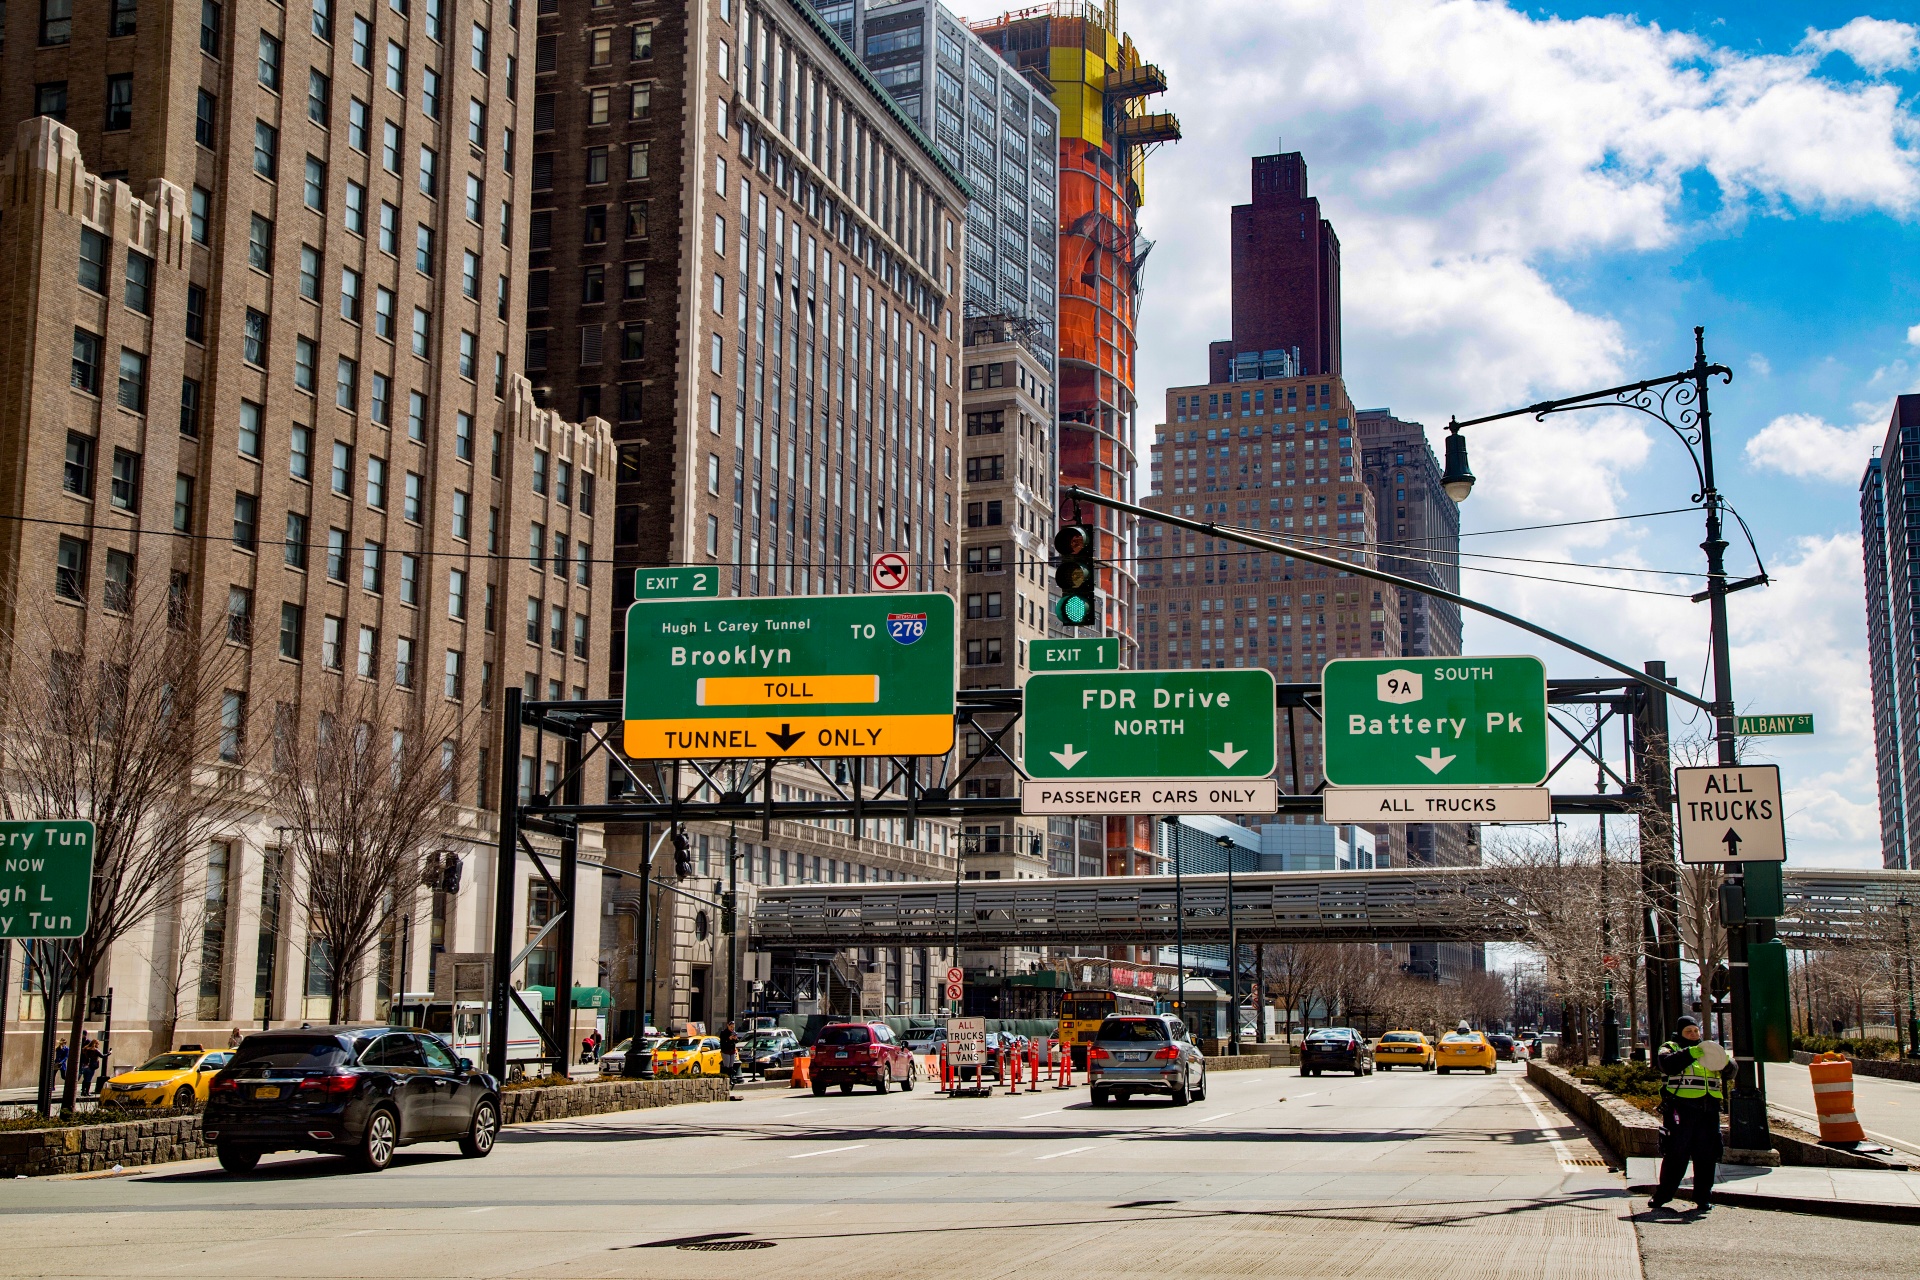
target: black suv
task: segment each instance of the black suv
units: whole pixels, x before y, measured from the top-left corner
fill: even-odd
[[[249,1034],[212,1082],[203,1119],[204,1137],[215,1145],[221,1165],[230,1172],[249,1172],[265,1152],[291,1149],[341,1153],[369,1172],[387,1168],[397,1147],[423,1141],[458,1140],[465,1156],[483,1157],[491,1151],[501,1122],[498,1082],[452,1054],[444,1042],[429,1033],[390,1027],[322,1027]]]

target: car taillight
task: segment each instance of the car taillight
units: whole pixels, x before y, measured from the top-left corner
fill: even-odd
[[[304,1077],[300,1083],[299,1090],[332,1094],[341,1094],[353,1092],[358,1082],[358,1076],[351,1074],[328,1074]]]
[[[240,1091],[237,1080],[223,1077],[216,1077],[210,1086],[210,1094],[221,1094],[225,1093],[236,1094]]]
[[[1087,1054],[1088,1061],[1105,1060],[1112,1058],[1109,1052],[1096,1046],[1089,1047]]]
[[[1178,1047],[1170,1045],[1158,1051],[1152,1056],[1157,1060],[1176,1060],[1181,1056]]]

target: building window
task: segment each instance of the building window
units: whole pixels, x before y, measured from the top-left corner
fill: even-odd
[[[154,259],[130,249],[127,256],[126,273],[123,301],[128,308],[142,315],[151,315],[155,270]]]
[[[271,180],[277,178],[277,160],[278,130],[262,121],[256,120],[254,135],[253,168],[258,175]]]
[[[243,357],[246,363],[259,367],[265,367],[268,344],[268,317],[254,308],[247,308],[243,324]]]
[[[231,586],[229,592],[227,619],[227,641],[242,645],[251,645],[252,593],[246,588]]]
[[[38,83],[35,88],[35,114],[44,116],[64,122],[66,116],[68,96],[67,81]]]
[[[139,510],[141,455],[124,449],[116,448],[113,455],[110,483],[110,502],[113,507],[130,512]]]
[[[222,700],[219,755],[222,762],[236,763],[240,761],[243,749],[246,695],[238,691],[228,690],[223,693]]]
[[[280,88],[281,58],[281,45],[280,40],[262,30],[259,34],[258,47],[257,80],[261,86],[277,93]]]
[[[288,512],[284,537],[283,560],[287,566],[303,570],[307,567],[307,549],[308,523],[305,515],[297,512]]]
[[[91,437],[70,430],[67,437],[63,474],[63,490],[84,498],[91,498],[93,489],[93,474],[95,454],[95,444]]]
[[[132,125],[133,79],[131,73],[108,76],[104,128],[105,132],[128,130]]]
[[[342,643],[343,622],[340,618],[326,615],[323,619],[322,648],[322,664],[325,669],[337,671],[341,669],[343,655],[341,651]]]
[[[175,498],[173,510],[173,528],[178,532],[191,533],[192,523],[194,478],[183,473],[177,473]]]
[[[305,160],[305,173],[303,187],[303,200],[307,207],[316,211],[324,211],[327,173],[327,168],[324,162],[310,155]]]
[[[255,495],[237,492],[235,496],[232,531],[232,540],[235,546],[247,550],[254,549],[257,538],[257,517],[258,501]]]
[[[96,395],[100,392],[101,375],[102,341],[100,337],[83,329],[74,329],[70,383],[74,388]]]
[[[378,648],[378,633],[373,627],[361,626],[358,631],[357,652],[357,675],[365,679],[375,678]]]
[[[182,384],[179,431],[183,437],[198,438],[201,397],[200,383],[193,379],[183,379]]]
[[[270,273],[272,269],[273,247],[273,222],[257,213],[250,216],[248,243],[248,264],[253,269]]]
[[[303,609],[299,604],[283,601],[280,619],[279,646],[280,656],[296,662],[302,659]]]
[[[396,641],[395,668],[395,685],[401,688],[411,688],[413,684],[413,643],[410,638],[402,637]]]
[[[117,550],[108,550],[105,557],[105,575],[103,595],[104,608],[121,613],[131,612],[133,585],[135,579],[133,554]]]
[[[58,544],[56,566],[55,588],[57,596],[74,601],[85,601],[86,595],[87,542],[67,536],[60,536]]]
[[[146,406],[146,355],[123,348],[120,354],[117,402],[120,406],[138,413],[144,413]]]
[[[383,572],[383,549],[381,543],[368,541],[363,544],[362,567],[362,586],[365,591],[376,594],[382,592]]]

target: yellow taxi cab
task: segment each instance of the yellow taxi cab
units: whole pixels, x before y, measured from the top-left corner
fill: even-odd
[[[660,1043],[654,1051],[653,1062],[656,1077],[675,1076],[719,1076],[722,1070],[720,1040],[715,1036],[684,1036]]]
[[[1456,1031],[1443,1036],[1437,1049],[1437,1069],[1439,1074],[1447,1074],[1450,1070],[1479,1069],[1490,1075],[1497,1071],[1497,1055],[1494,1047],[1483,1033],[1470,1031]]]
[[[105,1081],[101,1090],[101,1101],[107,1105],[191,1108],[205,1104],[214,1074],[234,1056],[230,1050],[204,1051],[197,1045],[188,1045],[174,1051],[157,1055],[132,1071],[124,1072]]]
[[[1376,1067],[1381,1070],[1391,1070],[1394,1066],[1415,1067],[1424,1071],[1432,1071],[1435,1064],[1434,1047],[1424,1033],[1402,1030],[1386,1032],[1374,1046],[1374,1059]]]

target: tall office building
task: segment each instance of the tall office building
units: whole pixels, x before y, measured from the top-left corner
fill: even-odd
[[[1232,339],[1211,345],[1209,378],[1211,382],[1247,381],[1282,360],[1291,359],[1296,370],[1310,376],[1341,377],[1340,245],[1331,224],[1321,216],[1318,199],[1309,195],[1306,164],[1300,152],[1255,157],[1252,162],[1252,201],[1231,209]]]
[[[222,754],[316,719],[336,690],[379,686],[400,733],[456,707],[467,763],[448,783],[461,811],[442,839],[464,862],[465,892],[424,891],[395,910],[416,920],[405,950],[389,935],[349,991],[349,1018],[385,1018],[400,974],[425,987],[441,950],[483,950],[490,934],[491,817],[502,775],[495,711],[504,681],[544,698],[583,697],[606,686],[607,647],[588,622],[610,609],[609,531],[613,444],[603,422],[576,425],[538,407],[516,368],[524,331],[515,284],[526,273],[528,186],[521,166],[532,102],[522,73],[534,41],[530,14],[463,1],[66,5],[50,1],[6,10],[0,109],[12,141],[0,164],[0,441],[0,590],[14,622],[56,606],[91,638],[154,601],[170,601],[170,623],[224,641],[236,669],[222,702]],[[185,865],[189,902],[152,912],[111,953],[94,989],[114,988],[114,1066],[142,1059],[155,1035],[202,1041],[231,1027],[325,1018],[329,964],[296,903],[287,822],[264,803]],[[42,1006],[31,966],[15,953],[2,1003],[12,1032]],[[35,1036],[6,1035],[5,1084],[28,1080]],[[516,761],[523,787],[548,784],[559,765],[555,754]],[[590,974],[596,940],[581,930],[574,961]],[[598,885],[586,878],[580,909],[597,911]]]
[[[893,550],[908,556],[914,589],[957,592],[963,555],[962,290],[967,190],[953,167],[805,0],[708,0],[677,7],[636,0],[541,0],[533,88],[527,372],[550,403],[611,418],[619,457],[611,546],[618,607],[627,603],[635,565],[714,564],[727,591],[746,596],[865,591],[871,556]],[[846,1014],[928,1012],[933,968],[924,949],[748,956],[729,1006],[725,940],[683,896],[655,895],[658,937],[648,975],[637,972],[633,915],[615,920],[602,957],[621,1009],[649,988],[658,1025],[712,1020],[750,1001],[753,980],[768,1004]],[[693,827],[697,874],[726,877],[731,853],[749,910],[757,885],[937,878],[951,875],[955,833],[949,823],[819,821],[778,823],[766,838],[728,840],[726,827]],[[869,787],[881,781],[876,761],[847,763],[831,782],[807,767],[781,768],[774,787],[782,798],[825,798],[862,771]],[[624,679],[623,608],[610,611],[613,689]],[[650,853],[634,838],[614,837],[609,859],[630,869]]]
[[[1891,868],[1911,868],[1920,831],[1920,814],[1915,813],[1910,798],[1920,793],[1920,658],[1920,562],[1909,549],[1920,542],[1920,495],[1909,488],[1920,475],[1920,395],[1902,395],[1896,400],[1888,431],[1878,456],[1869,462],[1860,486],[1869,663],[1874,716],[1876,770],[1881,820],[1883,866]]]

